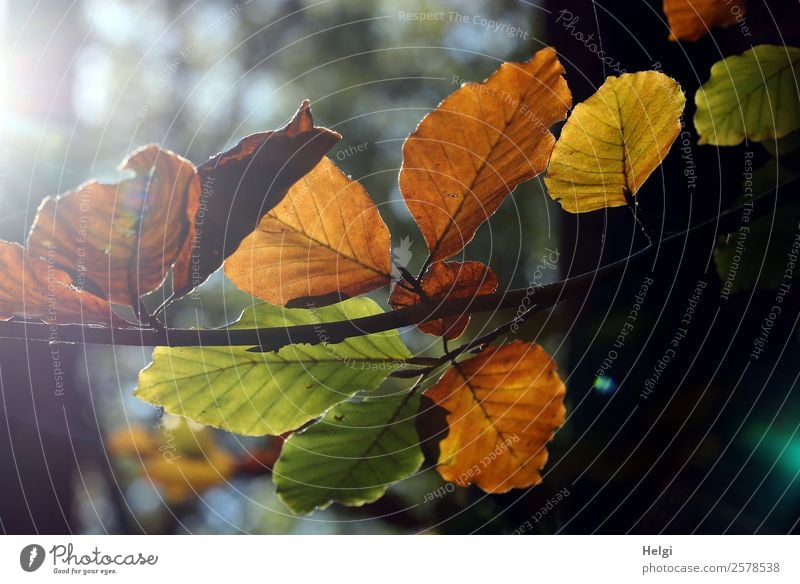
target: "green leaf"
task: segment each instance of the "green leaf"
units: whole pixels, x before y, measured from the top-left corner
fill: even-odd
[[[740,55],[731,56],[712,65],[710,80],[697,91],[695,98],[697,108],[694,123],[700,137],[699,144],[736,145],[746,139],[760,141],[784,136],[800,127],[800,104],[796,79],[799,73],[800,53],[799,48],[771,45],[758,45]]]
[[[715,261],[717,272],[722,284],[722,294],[746,292],[754,288],[771,289],[792,281],[785,278],[788,259],[787,254],[792,251],[800,219],[800,199],[793,197],[796,193],[785,191],[783,196],[795,199],[783,204],[775,215],[768,215],[751,222],[746,208],[742,215],[742,224],[738,230],[719,239],[715,252]],[[757,194],[771,189],[797,176],[798,172],[777,164],[777,160],[772,160],[752,173],[752,182],[748,190]],[[735,206],[739,206],[753,199],[745,194],[737,199]]]
[[[362,401],[341,403],[328,411],[322,420],[299,433],[292,435],[284,444],[282,453],[273,470],[273,477],[279,497],[291,509],[299,514],[308,514],[316,508],[325,508],[334,501],[350,506],[358,506],[378,500],[390,485],[417,471],[424,460],[414,422],[419,406],[419,394],[413,393],[368,398]]]
[[[152,363],[141,371],[134,395],[167,411],[205,424],[246,435],[275,435],[295,429],[358,392],[377,388],[390,372],[411,356],[396,330],[352,338],[338,344],[289,345],[276,352],[259,353],[248,352],[246,347],[156,347]],[[319,325],[320,339],[325,339],[325,323],[379,314],[383,311],[372,299],[354,298],[337,304],[317,309],[287,309],[267,304],[258,304],[245,310],[240,318],[230,328],[280,327],[305,324]]]

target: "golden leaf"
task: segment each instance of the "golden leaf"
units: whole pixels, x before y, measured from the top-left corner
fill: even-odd
[[[680,117],[684,107],[685,99],[677,82],[664,74],[654,71],[645,71],[608,78],[595,94],[576,106],[564,127],[553,151],[545,182],[550,196],[561,204],[566,211],[578,213],[627,204],[625,191],[634,196],[648,177],[661,163],[680,131]]]
[[[282,128],[245,137],[234,147],[213,157],[198,167],[201,189],[190,199],[187,212],[191,228],[173,268],[173,288],[175,296],[180,296],[204,282],[257,226],[260,218],[282,200],[291,186],[314,167],[341,137],[338,133],[314,125],[308,101],[304,101],[292,119]]]
[[[458,262],[437,262],[431,265],[422,277],[420,284],[428,302],[435,306],[447,299],[470,297],[494,293],[498,284],[497,277],[489,267],[480,262],[471,261],[462,263]],[[450,340],[461,337],[470,320],[469,313],[428,321],[418,325],[419,329],[428,334],[445,337]],[[388,302],[395,309],[417,305],[422,299],[417,292],[407,289],[402,282],[394,287]]]
[[[270,303],[284,305],[301,299],[319,305],[333,302],[378,288],[389,283],[391,276],[390,235],[374,204],[361,184],[349,178],[326,156],[314,169],[293,185],[282,202],[261,219],[256,230],[244,239],[236,252],[225,261],[225,273],[238,288]]]
[[[554,362],[538,344],[515,341],[506,345],[489,347],[476,356],[456,364],[445,372],[441,379],[425,395],[447,410],[448,435],[440,444],[439,473],[445,480],[464,486],[474,483],[488,493],[503,493],[515,488],[524,488],[541,482],[540,472],[549,457],[545,446],[552,438],[555,430],[563,424],[565,416],[564,404],[565,386],[557,374]]]
[[[563,76],[564,70],[551,47],[539,51],[526,63],[504,63],[485,83],[467,83],[451,94],[432,112],[425,117],[404,143],[402,167],[399,180],[400,190],[427,243],[433,260],[442,260],[454,255],[472,240],[479,226],[496,211],[504,199],[519,183],[532,178],[545,169],[555,140],[548,128],[564,118],[571,103],[571,95]]]

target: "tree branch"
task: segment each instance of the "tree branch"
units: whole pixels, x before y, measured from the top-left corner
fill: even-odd
[[[568,299],[587,294],[593,287],[617,280],[625,271],[646,266],[659,249],[663,251],[685,245],[687,239],[714,237],[734,231],[741,225],[741,207],[737,207],[684,231],[671,235],[652,245],[627,257],[590,272],[532,289],[517,289],[478,297],[449,299],[435,306],[424,304],[352,320],[318,324],[254,329],[151,329],[143,328],[113,329],[84,325],[52,325],[44,323],[11,321],[0,322],[0,338],[23,340],[29,342],[72,343],[141,346],[250,346],[262,351],[272,351],[293,343],[319,344],[323,339],[334,344],[349,338],[418,324],[432,319],[513,308],[536,305],[534,310],[526,310],[528,315],[556,305]],[[765,215],[779,206],[779,193],[800,183],[800,176],[785,183],[753,200],[752,219]]]

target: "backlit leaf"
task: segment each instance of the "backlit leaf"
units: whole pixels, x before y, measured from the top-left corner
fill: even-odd
[[[187,201],[198,194],[199,188],[195,168],[192,163],[169,151],[151,145],[134,152],[120,168],[135,173],[134,177],[113,185],[90,181],[67,193],[45,199],[40,206],[28,237],[27,246],[31,255],[50,259],[59,267],[75,275],[75,282],[80,287],[97,292],[114,303],[136,306],[138,297],[159,288],[184,241],[188,227],[186,213]]]
[[[191,226],[186,240],[174,267],[173,288],[176,296],[180,296],[204,282],[257,226],[261,217],[281,201],[290,187],[315,166],[341,137],[338,133],[314,125],[309,103],[305,101],[288,124],[277,130],[255,134],[245,137],[232,149],[216,155],[198,167],[201,190],[189,201],[188,215]]]
[[[431,265],[421,279],[421,287],[433,308],[447,299],[472,297],[492,293],[497,289],[498,280],[493,271],[481,262],[472,261],[463,263],[457,262],[437,262]],[[428,334],[454,339],[462,335],[470,320],[470,315],[465,314],[424,322],[417,327]],[[417,305],[421,299],[417,292],[405,288],[402,282],[394,287],[389,299],[389,304],[396,309]]]
[[[735,55],[717,62],[711,68],[711,78],[695,94],[697,109],[694,120],[701,144],[726,145],[737,145],[745,139],[757,141],[778,138],[786,135],[800,127],[800,95],[798,91],[797,79],[800,74],[800,48],[774,45],[758,45],[740,55]]]
[[[187,417],[201,423],[248,435],[277,435],[297,428],[359,391],[376,389],[387,375],[411,356],[395,329],[385,332],[351,338],[339,344],[289,345],[276,352],[248,352],[246,347],[157,347],[153,353],[153,362],[140,373],[136,396],[155,405],[163,406],[167,412]],[[318,325],[320,340],[326,340],[325,323],[352,319],[382,313],[381,308],[372,299],[356,298],[338,304],[317,309],[285,309],[267,304],[259,304],[247,309],[230,328],[282,327],[292,325]]]
[[[719,27],[724,28],[730,26],[745,17],[745,0],[664,0],[663,10],[670,26],[670,40],[682,40],[695,41],[706,35],[711,28]]]
[[[423,460],[414,421],[419,405],[419,396],[415,392],[397,395],[369,398],[359,402],[347,402],[339,404],[326,413],[322,420],[288,438],[273,472],[277,493],[285,504],[299,514],[306,514],[317,508],[325,508],[333,501],[350,506],[359,506],[379,499],[389,486],[418,470]]]
[[[552,438],[555,430],[563,424],[565,415],[564,401],[565,388],[551,359],[539,345],[518,341],[506,345],[489,347],[476,356],[452,366],[425,395],[447,410],[448,435],[440,444],[439,472],[445,480],[464,486],[474,483],[486,492],[500,493],[541,483],[540,471],[548,460],[546,445]]]
[[[0,285],[0,320],[7,320],[13,316],[17,316],[39,319],[51,324],[66,324],[70,323],[111,325],[126,323],[115,315],[106,301],[91,294],[80,290],[72,285],[72,279],[68,274],[52,265],[48,260],[30,256],[20,244],[0,241],[0,273],[3,279]]]
[[[273,304],[283,304],[300,300],[318,305],[361,294],[388,284],[391,277],[390,235],[374,204],[361,184],[349,178],[326,156],[314,169],[292,186],[284,200],[262,218],[256,230],[244,239],[238,250],[225,261],[225,273],[240,289]]]
[[[184,420],[167,416],[159,421],[156,431],[137,425],[117,429],[108,436],[106,443],[109,452],[116,458],[133,462],[138,473],[158,486],[163,493],[166,500],[171,503],[181,503],[207,489],[226,482],[236,470],[238,463],[233,455],[219,446],[211,429],[189,423]]]
[[[634,196],[652,172],[660,165],[680,131],[680,117],[684,107],[685,99],[677,82],[664,74],[654,71],[646,71],[607,78],[598,91],[585,101],[577,105],[565,125],[553,151],[545,182],[550,196],[561,204],[566,211],[578,213],[626,205],[625,190]]]
[[[504,63],[486,82],[464,84],[440,103],[437,109],[426,116],[404,143],[399,186],[408,207],[419,226],[434,260],[443,260],[459,252],[474,236],[479,226],[496,211],[504,199],[519,183],[532,178],[545,170],[555,139],[548,129],[555,123],[564,119],[571,102],[571,95],[563,76],[564,70],[551,47],[539,51],[526,63]]]

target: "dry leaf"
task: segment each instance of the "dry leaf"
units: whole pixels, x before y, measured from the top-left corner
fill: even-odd
[[[578,213],[626,205],[625,190],[634,196],[648,177],[661,163],[680,131],[680,117],[684,107],[685,99],[677,82],[664,74],[654,71],[645,71],[608,78],[595,94],[576,106],[564,127],[553,151],[545,182],[550,196],[561,204],[566,211]]]
[[[730,26],[745,17],[745,0],[664,0],[663,10],[670,27],[669,39],[673,41],[680,40],[696,41],[708,33],[711,28],[719,27],[724,28]]]
[[[28,238],[27,247],[31,255],[52,259],[59,267],[73,274],[77,285],[99,294],[115,303],[136,306],[139,297],[158,288],[162,283],[184,240],[188,227],[185,212],[188,200],[199,192],[195,168],[192,163],[169,151],[151,145],[134,152],[120,167],[135,173],[135,177],[116,184],[104,184],[94,181],[86,182],[75,190],[56,197],[48,197],[41,204]]]
[[[123,320],[116,317],[107,302],[93,295],[75,288],[69,275],[56,267],[47,260],[31,256],[19,244],[0,241],[0,271],[3,275],[3,281],[0,287],[0,320],[7,320],[13,316],[41,319],[49,324],[100,324],[105,325],[124,324]]]
[[[564,404],[565,386],[557,374],[554,362],[538,344],[515,341],[509,344],[485,349],[479,355],[454,365],[425,395],[447,410],[448,435],[440,444],[439,473],[445,480],[464,486],[474,483],[488,493],[502,493],[514,488],[524,488],[541,482],[540,472],[548,458],[546,445],[552,438],[555,430],[563,424],[565,416]]]
[[[564,119],[571,102],[571,95],[563,76],[564,70],[551,47],[539,51],[526,63],[504,63],[486,82],[465,84],[446,98],[435,111],[427,115],[403,145],[403,163],[399,181],[401,193],[425,238],[434,261],[448,258],[460,251],[474,236],[479,226],[496,211],[504,199],[518,184],[544,171],[555,141],[549,129],[553,124]]]
[[[240,289],[269,303],[285,305],[301,299],[321,305],[366,292],[388,284],[391,278],[390,235],[374,204],[361,184],[349,178],[326,156],[314,169],[292,186],[284,200],[263,217],[256,230],[243,240],[238,250],[225,261],[225,273]]]
[[[308,101],[304,101],[288,125],[277,130],[250,135],[241,140],[234,148],[215,156],[197,168],[202,188],[189,202],[188,215],[192,226],[173,270],[173,288],[175,296],[180,296],[204,282],[257,226],[261,217],[280,202],[291,185],[311,170],[341,137],[338,133],[314,125]]]
[[[437,262],[431,265],[420,280],[421,287],[432,307],[436,307],[446,299],[470,297],[494,293],[498,284],[497,277],[489,267],[479,261],[461,262]],[[445,337],[450,340],[455,339],[462,335],[470,320],[470,315],[464,314],[428,321],[418,325],[419,329],[428,334]],[[421,299],[417,292],[405,288],[402,282],[394,287],[388,301],[394,309],[418,305]]]

